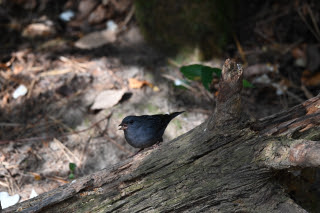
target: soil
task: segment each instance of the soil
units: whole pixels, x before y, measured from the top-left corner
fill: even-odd
[[[50,190],[71,181],[69,176],[72,172],[76,178],[113,165],[131,156],[138,151],[126,143],[122,131],[118,131],[118,126],[123,118],[128,115],[136,115],[166,113],[177,111],[186,111],[171,122],[165,131],[164,138],[165,143],[202,123],[214,109],[215,95],[206,91],[199,82],[191,82],[192,90],[176,87],[171,79],[183,79],[179,66],[200,62],[192,59],[177,65],[169,61],[165,54],[155,49],[143,39],[135,19],[131,18],[116,36],[116,40],[92,49],[80,49],[73,45],[85,33],[106,27],[94,24],[80,25],[73,27],[56,19],[53,21],[56,31],[53,35],[43,35],[33,38],[21,36],[22,31],[33,19],[48,11],[40,10],[41,4],[34,8],[37,12],[27,16],[24,21],[20,21],[16,27],[1,26],[5,33],[1,37],[1,43],[5,44],[0,51],[0,162],[0,190],[21,196],[21,201],[29,199],[32,190],[39,194]],[[247,43],[243,46],[247,60],[241,60],[243,55],[236,44],[230,44],[230,51],[226,51],[223,56],[204,62],[208,65],[221,68],[227,56],[240,59],[247,71],[247,79],[254,84],[255,88],[244,88],[243,95],[245,110],[255,119],[261,118],[295,105],[319,93],[320,82],[310,83],[318,74],[319,66],[313,64],[315,69],[306,74],[306,69],[296,66],[297,60],[307,56],[307,49],[313,57],[319,50],[319,46],[305,42],[295,43],[296,39],[290,43],[281,43],[281,48],[272,42],[259,46],[257,41],[245,42],[240,38],[239,42]],[[107,109],[91,109],[98,95],[104,90],[124,91],[122,98]],[[8,9],[0,8],[0,19],[13,23],[12,12],[17,5],[10,4]],[[26,85],[28,93],[16,99],[11,96],[19,85]],[[122,13],[118,11],[113,17],[115,21],[124,20],[130,12],[130,4]],[[130,85],[129,78],[146,82],[139,86]],[[69,167],[70,162],[77,166],[74,173]],[[61,8],[50,12],[57,15]],[[256,74],[256,72],[264,69],[271,70]],[[29,6],[20,2],[19,8]],[[218,82],[214,82],[213,88],[217,88]],[[265,60],[272,55],[273,60]],[[289,49],[285,52],[278,49]],[[115,100],[105,100],[110,103]],[[261,68],[254,68],[258,64]],[[262,24],[260,29],[266,26]]]

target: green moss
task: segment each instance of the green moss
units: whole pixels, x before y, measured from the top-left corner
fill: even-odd
[[[178,119],[176,119],[171,122],[176,126],[178,130],[181,130],[182,129],[182,125],[180,120]]]
[[[114,115],[114,117],[119,119],[123,119],[125,115],[121,112],[119,111],[120,112],[115,112]]]
[[[150,103],[149,102],[146,106],[146,108],[147,108],[149,113],[153,114],[158,113],[158,107]]]
[[[178,53],[183,49],[192,49],[199,47],[205,59],[208,58],[214,54],[221,53],[222,48],[226,45],[231,36],[232,22],[234,11],[234,0],[230,1],[214,0],[178,0],[174,1],[164,0],[161,1],[151,0],[146,1],[142,0],[136,0],[135,3],[136,10],[135,15],[140,27],[140,28],[146,39],[166,52],[174,55]]]

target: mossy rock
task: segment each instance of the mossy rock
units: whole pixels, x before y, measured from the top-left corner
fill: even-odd
[[[221,53],[224,48],[232,36],[232,26],[235,3],[235,0],[228,1],[216,0],[178,0],[174,1],[164,0],[159,1],[155,0],[135,0],[135,6],[136,10],[135,15],[141,30],[146,39],[152,44],[158,47],[169,55],[173,55],[187,49],[199,48],[204,59],[212,57],[213,55]]]

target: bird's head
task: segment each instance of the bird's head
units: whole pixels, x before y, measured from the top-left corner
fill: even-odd
[[[133,117],[135,116],[128,116],[124,118],[119,126],[120,126],[119,130],[125,130],[131,126],[133,126],[136,122],[135,118]]]

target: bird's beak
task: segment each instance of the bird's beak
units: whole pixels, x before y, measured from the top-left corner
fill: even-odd
[[[127,125],[122,123],[118,126],[120,126],[119,130],[123,130],[127,129]]]

